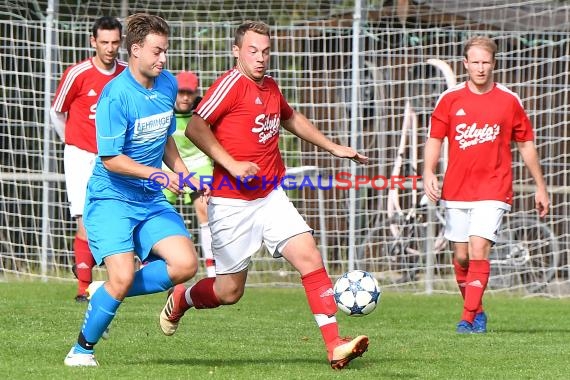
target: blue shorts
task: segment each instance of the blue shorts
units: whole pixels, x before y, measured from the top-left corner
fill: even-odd
[[[105,257],[120,253],[133,252],[143,261],[148,257],[153,246],[162,239],[171,236],[184,236],[191,238],[181,216],[165,198],[161,192],[155,196],[143,198],[129,197],[131,199],[97,198],[90,193],[88,185],[87,197],[83,215],[83,220],[87,233],[90,248],[94,258],[98,265],[102,263]]]

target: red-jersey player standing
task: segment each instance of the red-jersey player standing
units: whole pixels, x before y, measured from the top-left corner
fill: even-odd
[[[456,328],[457,333],[485,333],[487,329],[487,315],[483,310],[482,299],[490,274],[489,252],[496,239],[504,213],[510,210],[513,201],[511,143],[515,142],[524,162],[536,184],[535,204],[540,217],[545,217],[549,209],[549,199],[534,141],[534,134],[530,122],[518,96],[493,80],[497,45],[488,37],[473,37],[465,44],[463,63],[468,75],[468,80],[444,92],[440,97],[432,114],[429,136],[425,146],[425,165],[423,178],[426,195],[433,201],[441,200],[446,210],[445,237],[453,243],[455,276],[464,301],[461,319]],[[446,170],[441,191],[435,174],[444,137],[448,139],[449,149],[448,166]]]
[[[74,240],[74,253],[75,263],[72,269],[78,280],[78,287],[75,301],[80,302],[87,302],[86,289],[92,281],[92,269],[95,263],[88,245],[86,234],[82,219],[87,182],[91,174],[97,153],[95,130],[95,114],[97,101],[104,86],[125,69],[126,63],[117,59],[122,39],[122,24],[115,18],[106,16],[98,19],[93,25],[90,40],[91,45],[95,50],[95,56],[70,66],[65,71],[57,89],[50,113],[53,125],[61,140],[65,142],[64,155],[64,166],[67,194],[70,205],[71,216],[76,220],[77,228]]]
[[[310,308],[319,327],[328,352],[328,360],[333,368],[341,369],[357,356],[361,356],[368,346],[368,337],[361,335],[354,339],[340,338],[335,314],[337,309],[333,296],[332,284],[324,267],[321,255],[312,236],[311,229],[292,204],[279,184],[286,172],[278,146],[280,127],[338,157],[353,159],[364,164],[368,159],[351,148],[335,144],[326,137],[304,116],[290,107],[273,79],[266,75],[270,53],[270,28],[262,22],[246,22],[237,28],[232,52],[236,60],[235,68],[225,73],[211,86],[198,106],[186,129],[186,136],[215,162],[212,189],[212,196],[208,209],[209,223],[212,234],[212,246],[216,267],[216,277],[203,279],[187,289],[182,285],[175,287],[161,313],[160,324],[166,336],[174,333],[184,312],[193,306],[197,309],[212,308],[236,303],[243,296],[251,256],[264,244],[273,257],[284,257],[299,271]]]

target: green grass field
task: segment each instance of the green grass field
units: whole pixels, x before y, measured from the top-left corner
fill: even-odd
[[[384,292],[379,308],[369,316],[354,319],[338,314],[342,335],[368,334],[371,342],[368,353],[352,362],[348,370],[334,372],[328,365],[322,341],[301,289],[247,289],[245,297],[236,305],[213,310],[189,311],[175,336],[165,337],[158,328],[158,315],[165,298],[163,294],[128,299],[121,307],[112,325],[111,338],[96,345],[96,353],[100,368],[68,368],[63,365],[63,359],[77,336],[86,306],[73,302],[74,285],[69,283],[12,282],[0,284],[0,375],[5,379],[338,379],[567,379],[570,375],[570,300],[507,298],[503,296],[490,296],[486,300],[490,332],[485,335],[458,336],[454,331],[461,307],[459,296],[431,296]]]

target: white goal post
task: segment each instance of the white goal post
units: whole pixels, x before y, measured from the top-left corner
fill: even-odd
[[[245,18],[261,18],[271,23],[273,40],[270,74],[276,79],[289,102],[334,141],[353,145],[370,158],[369,165],[361,166],[335,158],[285,133],[280,140],[284,160],[289,168],[317,168],[309,175],[335,179],[342,172],[351,179],[380,176],[389,177],[399,158],[401,176],[421,175],[422,147],[426,137],[428,120],[435,101],[450,82],[430,59],[447,63],[460,82],[465,79],[461,63],[461,46],[470,35],[485,33],[499,44],[497,80],[519,94],[536,130],[536,141],[551,194],[552,212],[544,222],[535,218],[532,180],[516,153],[513,168],[517,193],[513,212],[506,218],[504,237],[515,245],[497,249],[506,255],[517,254],[527,263],[497,261],[491,290],[569,296],[568,242],[570,234],[566,217],[570,212],[568,161],[570,149],[567,136],[570,63],[570,40],[568,26],[552,27],[565,7],[564,2],[532,1],[538,10],[552,9],[550,25],[544,21],[545,11],[529,17],[520,10],[518,20],[487,25],[483,16],[477,20],[461,20],[451,2],[435,1],[430,9],[426,2],[410,0],[406,15],[389,1],[357,2],[360,7],[328,1],[244,1],[240,9],[227,8],[225,1],[111,1],[103,3],[87,0],[74,8],[66,2],[29,1],[26,7],[6,6],[0,15],[0,81],[2,94],[0,103],[0,279],[27,277],[71,280],[73,222],[69,214],[63,178],[63,147],[50,129],[46,112],[64,68],[93,54],[88,41],[90,27],[96,16],[115,14],[120,17],[142,10],[163,15],[172,27],[167,67],[172,71],[193,70],[199,74],[201,92],[234,63],[231,54],[234,28]],[[424,256],[402,261],[384,245],[390,238],[383,227],[388,219],[389,191],[376,189],[368,183],[355,188],[305,189],[288,191],[292,200],[313,228],[331,276],[335,277],[352,267],[375,273],[383,286],[412,291],[455,291],[449,248],[439,251],[428,262]],[[272,259],[261,250],[250,265],[249,285],[298,285],[298,275],[285,261]],[[435,242],[439,221],[425,218],[414,225],[421,236],[407,236],[425,256],[429,241]],[[419,204],[421,181],[419,187],[401,189],[396,193],[403,216]],[[192,209],[181,205],[191,232],[198,234]],[[413,115],[414,128],[406,128],[407,137],[400,148],[405,114]],[[500,6],[505,2],[478,0],[494,8],[497,14],[512,10]],[[554,275],[546,280],[535,274],[535,267]],[[355,13],[361,16],[361,22],[353,23]],[[430,272],[426,284],[426,262]]]

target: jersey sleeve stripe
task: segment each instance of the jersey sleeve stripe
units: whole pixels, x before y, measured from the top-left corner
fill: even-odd
[[[197,114],[205,120],[213,113],[236,82],[240,79],[241,75],[238,70],[233,70],[227,77],[223,79],[219,85],[214,91],[212,95],[205,103],[200,105],[196,112]]]
[[[521,108],[525,108],[524,107],[520,98],[517,93],[514,92],[509,89],[505,86],[499,83],[496,83],[497,88],[504,92],[505,92],[513,96],[517,101],[521,107]]]
[[[448,94],[453,92],[458,91],[465,88],[466,86],[466,82],[461,82],[455,86],[445,90],[441,94],[438,98],[437,100],[434,108],[437,107],[437,106],[443,98],[444,97]]]
[[[93,67],[91,62],[92,61],[88,60],[75,66],[70,69],[61,87],[61,90],[58,94],[57,98],[54,100],[53,107],[57,112],[61,112],[61,108],[62,108],[68,93],[73,84],[80,75]]]

